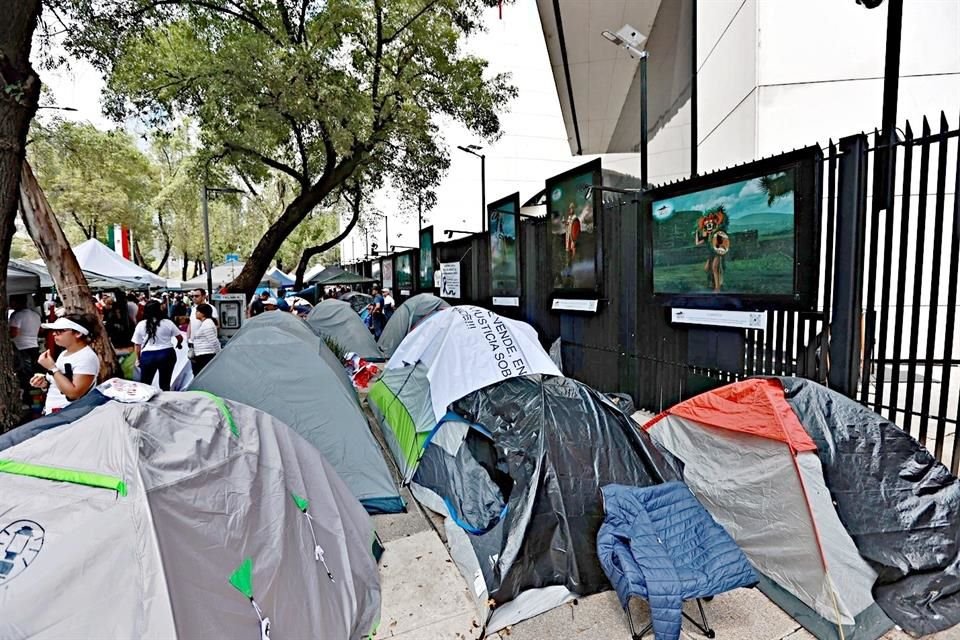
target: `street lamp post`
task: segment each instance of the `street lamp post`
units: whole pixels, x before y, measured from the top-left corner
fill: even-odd
[[[207,277],[207,296],[212,300],[212,292],[213,288],[212,277],[211,250],[208,211],[208,193],[243,193],[242,190],[234,188],[215,188],[209,187],[204,184],[202,188],[202,214],[204,234],[205,250],[205,265]]]
[[[485,175],[485,154],[476,153],[483,148],[477,145],[471,144],[472,145],[462,146],[458,145],[457,148],[462,151],[480,158],[481,162],[481,200],[482,204],[481,209],[481,230],[486,232],[486,216]]]
[[[374,215],[376,215],[383,218],[385,222],[385,238],[384,247],[387,247],[389,244],[389,219],[387,215],[379,213],[375,211],[369,211]]]
[[[602,32],[603,37],[616,45],[624,48],[630,56],[639,59],[640,71],[641,110],[640,119],[641,184],[644,189],[648,187],[648,165],[647,148],[648,138],[647,115],[647,70],[648,52],[639,48],[646,42],[646,37],[627,23],[616,34],[606,30]],[[696,146],[696,141],[693,141],[692,145]]]

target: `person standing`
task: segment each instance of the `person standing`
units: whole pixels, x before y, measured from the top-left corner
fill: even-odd
[[[18,378],[22,390],[25,395],[29,393],[29,381],[34,371],[39,354],[38,336],[42,320],[39,313],[27,305],[28,300],[26,295],[15,295],[10,297],[10,304],[13,311],[8,321],[10,334],[16,353],[15,364]]]
[[[202,370],[216,355],[221,349],[216,322],[214,320],[214,311],[210,304],[200,303],[194,309],[198,324],[196,330],[192,331],[194,355],[192,363],[192,368],[194,375],[198,375]]]
[[[383,289],[383,310],[385,322],[388,322],[392,316],[395,310],[395,301],[389,289]]]
[[[38,312],[27,306],[27,295],[15,295],[10,297],[10,302],[13,312],[9,319],[10,335],[19,355],[32,366],[39,356],[38,336],[42,320]]]
[[[372,319],[371,326],[375,339],[379,340],[385,325],[385,318],[383,309],[384,305],[384,298],[375,286],[372,291],[373,297],[373,308],[371,312]]]
[[[217,321],[217,310],[207,302],[206,292],[202,289],[196,289],[191,294],[193,305],[191,308],[189,318],[188,342],[193,342],[193,337],[199,328],[202,321],[197,318],[197,309],[200,304],[207,304],[212,313],[206,316]]]
[[[90,391],[96,383],[100,367],[100,358],[90,346],[97,329],[98,320],[87,314],[68,314],[52,323],[41,324],[41,328],[48,329],[53,334],[57,345],[64,349],[55,360],[49,349],[39,356],[38,363],[47,373],[34,375],[30,381],[31,386],[47,390],[47,396],[43,411],[44,415],[58,412]]]
[[[141,372],[140,381],[150,385],[159,371],[159,388],[164,391],[170,391],[172,374],[177,361],[172,340],[176,340],[176,349],[182,348],[182,336],[177,326],[165,317],[163,304],[156,301],[148,301],[144,308],[144,319],[137,324],[133,336],[138,366]]]
[[[264,301],[270,298],[269,291],[262,291],[259,296],[255,295],[248,306],[247,313],[247,317],[251,318],[261,314],[264,310]]]

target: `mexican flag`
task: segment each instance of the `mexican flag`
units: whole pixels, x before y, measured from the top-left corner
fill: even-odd
[[[120,225],[115,225],[108,228],[108,246],[116,252],[128,260],[132,260],[132,241],[130,229]]]

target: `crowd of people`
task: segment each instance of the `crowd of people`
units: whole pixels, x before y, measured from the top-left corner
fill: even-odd
[[[130,367],[123,367],[126,373],[141,381],[157,384],[161,390],[170,390],[180,350],[186,345],[193,374],[198,374],[221,349],[217,309],[208,302],[206,291],[198,289],[185,294],[175,291],[154,293],[126,291],[101,292],[93,298],[97,314],[66,314],[57,300],[46,301],[41,308],[33,304],[32,296],[16,295],[10,297],[10,338],[15,348],[17,372],[27,406],[31,405],[37,389],[45,395],[42,414],[55,413],[86,394],[97,384],[101,366],[100,358],[91,346],[102,331],[122,362],[129,358]],[[378,339],[394,310],[395,302],[389,290],[374,288],[372,301],[361,314],[368,328]],[[284,290],[280,289],[275,297],[269,290],[256,295],[247,308],[248,318],[271,311],[299,311],[287,301]],[[323,290],[322,297],[336,299],[352,291],[346,287],[330,287]]]
[[[205,290],[197,289],[185,295],[178,292],[159,293],[151,298],[145,293],[117,291],[101,293],[93,298],[97,314],[65,313],[54,299],[43,304],[43,317],[28,295],[10,296],[10,338],[15,348],[16,369],[27,407],[32,404],[32,390],[40,390],[45,396],[42,411],[44,415],[57,412],[87,393],[97,384],[101,365],[100,358],[91,346],[102,331],[120,358],[132,357],[132,373],[141,381],[156,382],[161,390],[170,390],[178,351],[187,343],[193,374],[198,374],[221,349],[216,308],[208,303]]]
[[[368,304],[366,309],[361,313],[361,317],[368,328],[373,334],[378,341],[384,329],[395,309],[395,301],[387,287],[382,290],[374,287],[372,291],[373,298],[372,302]]]

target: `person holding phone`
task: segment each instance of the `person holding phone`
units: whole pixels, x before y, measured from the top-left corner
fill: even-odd
[[[34,375],[30,380],[31,386],[47,390],[47,396],[43,411],[44,415],[58,412],[90,391],[96,383],[100,367],[100,359],[90,345],[98,325],[97,319],[87,314],[68,314],[51,323],[42,324],[41,327],[51,332],[57,345],[64,349],[55,360],[49,349],[40,355],[37,363],[48,373]]]

